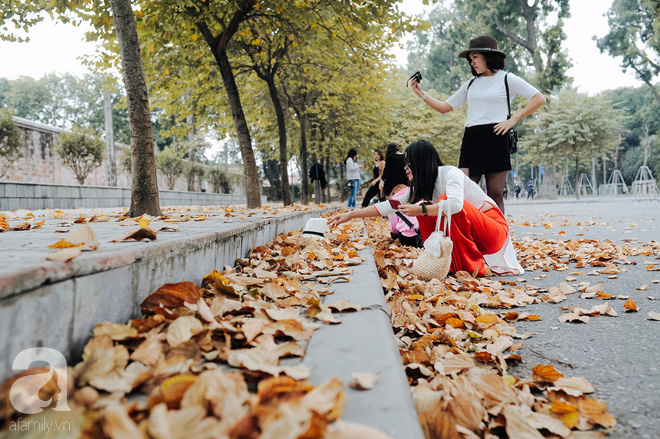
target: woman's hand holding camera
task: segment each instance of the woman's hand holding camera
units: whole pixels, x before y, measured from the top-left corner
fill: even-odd
[[[422,209],[420,205],[412,204],[402,204],[398,206],[398,211],[408,216],[421,216],[423,213]]]
[[[415,79],[417,78],[412,78],[411,81],[411,87],[414,93],[420,98],[423,96],[424,92],[421,87],[420,83]]]

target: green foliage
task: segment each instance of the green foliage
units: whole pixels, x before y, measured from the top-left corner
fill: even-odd
[[[178,177],[182,175],[184,170],[184,162],[180,154],[170,147],[166,147],[163,151],[156,155],[155,159],[156,163],[156,168],[165,178],[167,185],[170,190],[174,189]]]
[[[597,40],[598,46],[601,52],[607,52],[614,57],[621,57],[621,66],[624,71],[630,69],[634,71],[638,77],[653,89],[656,100],[660,103],[660,96],[654,88],[651,80],[660,73],[660,22],[657,14],[658,10],[657,2],[646,0],[614,0],[608,14],[609,31],[604,37]]]
[[[207,175],[210,182],[213,186],[213,191],[217,193],[231,193],[231,185],[228,176],[219,166],[215,166],[208,169]]]
[[[53,74],[48,74],[37,80],[25,76],[12,80],[0,78],[0,105],[10,106],[14,108],[18,117],[62,128],[69,129],[75,125],[89,128],[97,132],[105,130],[105,120],[103,96],[104,88],[109,85],[104,78],[98,75],[85,75],[81,78],[68,74],[59,75]],[[112,93],[114,136],[115,140],[120,143],[130,143],[130,136],[127,110],[124,96],[118,92]]]
[[[602,97],[593,97],[570,90],[566,90],[561,92],[557,98],[552,100],[544,107],[545,111],[538,111],[536,119],[532,122],[533,132],[521,139],[522,148],[528,151],[532,158],[532,162],[536,164],[546,164],[552,166],[559,164],[568,157],[577,157],[583,159],[611,154],[621,141],[621,137],[625,130],[624,125],[624,115],[622,111],[611,107],[611,102]]]
[[[119,171],[127,173],[130,177],[132,174],[132,155],[131,148],[121,148],[119,155]]]
[[[22,157],[22,146],[20,140],[20,129],[13,123],[13,111],[9,108],[0,108],[0,158],[4,162],[0,168],[0,178],[4,177],[13,164]]]
[[[105,144],[95,133],[88,129],[78,127],[74,127],[70,133],[62,133],[55,148],[56,153],[61,157],[62,163],[72,171],[81,185],[92,171],[101,165],[104,156]]]
[[[206,177],[207,169],[204,165],[196,162],[184,161],[183,164],[183,174],[186,178],[188,185],[188,191],[199,191],[202,180]]]

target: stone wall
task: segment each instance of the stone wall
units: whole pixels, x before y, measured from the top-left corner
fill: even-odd
[[[21,136],[24,140],[23,157],[16,162],[1,181],[6,182],[41,183],[59,185],[79,185],[74,173],[65,166],[54,149],[61,134],[65,130],[14,116],[14,121],[21,131]],[[100,166],[90,173],[83,186],[108,186],[109,163],[106,157]],[[115,143],[115,151],[117,178],[117,187],[124,188],[131,188],[131,176],[126,172],[121,170],[119,160],[123,151],[131,146]],[[232,185],[232,194],[245,195],[244,179],[243,175],[229,174]],[[178,191],[187,191],[187,180],[183,177],[179,177],[173,190]],[[158,185],[161,190],[169,189],[163,176],[158,173]],[[202,187],[211,191],[214,187],[209,183],[202,183]]]

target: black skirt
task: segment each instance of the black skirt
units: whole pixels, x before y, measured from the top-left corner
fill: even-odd
[[[508,149],[507,136],[498,135],[493,132],[493,127],[497,124],[487,124],[468,127],[465,128],[461,149],[459,163],[459,168],[468,168],[470,177],[477,176],[512,170],[510,156]]]

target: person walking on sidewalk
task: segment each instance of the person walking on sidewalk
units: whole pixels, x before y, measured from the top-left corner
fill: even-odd
[[[490,36],[481,36],[470,40],[469,48],[459,53],[459,57],[467,59],[473,78],[465,83],[451,96],[445,102],[433,98],[423,91],[416,79],[412,79],[412,91],[423,101],[432,108],[443,114],[458,108],[467,102],[468,108],[458,167],[477,183],[485,175],[488,194],[504,213],[503,193],[507,172],[512,169],[506,133],[515,126],[518,121],[532,114],[546,102],[545,97],[534,87],[518,76],[503,71],[506,55],[497,49],[497,40]],[[520,94],[529,100],[526,106],[519,112],[508,119],[509,107],[507,100],[507,87],[511,99]]]
[[[408,180],[406,176],[405,167],[404,154],[399,151],[399,146],[395,143],[390,143],[387,148],[385,166],[380,185],[383,194],[390,194],[395,187],[401,184],[408,184]]]
[[[385,158],[381,150],[377,149],[374,152],[375,165],[372,172],[372,177],[370,181],[370,186],[367,192],[361,205],[363,208],[369,206],[373,198],[377,196],[380,202],[384,199],[382,190],[380,188],[380,184],[385,166]]]
[[[331,227],[336,226],[352,219],[388,215],[397,211],[409,216],[416,216],[424,242],[435,229],[441,200],[448,200],[451,217],[450,228],[450,237],[453,243],[450,272],[465,271],[483,276],[487,274],[486,267],[496,274],[510,274],[519,275],[525,272],[517,260],[514,248],[509,237],[509,227],[503,213],[492,198],[485,194],[480,187],[458,168],[443,165],[434,146],[429,141],[419,140],[410,144],[405,152],[406,170],[411,184],[409,195],[388,200],[360,210],[332,216],[328,222]]]
[[[535,192],[534,188],[534,184],[532,180],[530,179],[527,184],[527,198],[528,200],[531,195],[532,201],[534,198],[534,192]]]
[[[348,202],[348,206],[349,210],[353,210],[356,206],[356,199],[360,184],[360,170],[365,166],[364,164],[360,165],[356,164],[358,152],[355,148],[351,148],[348,152],[346,160],[346,176],[350,192]]]

